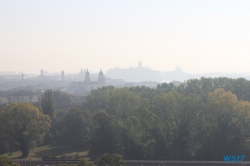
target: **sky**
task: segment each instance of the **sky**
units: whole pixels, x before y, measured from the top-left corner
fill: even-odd
[[[32,73],[39,73],[41,69],[51,72],[59,72],[64,69],[65,73],[76,72],[88,68],[90,72],[98,72],[101,68],[104,72],[113,67],[129,68],[136,65],[141,60],[142,65],[159,71],[173,71],[177,65],[188,73],[235,72],[250,73],[250,0],[211,0],[207,1],[199,0],[90,0],[27,0],[23,1],[17,0],[0,0],[0,71],[10,71]]]

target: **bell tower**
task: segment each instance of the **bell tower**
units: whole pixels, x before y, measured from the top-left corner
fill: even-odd
[[[102,71],[102,69],[100,69],[98,80],[99,85],[100,85],[104,86],[106,83],[105,77]]]
[[[61,76],[61,80],[64,80],[64,71],[62,69]]]
[[[85,74],[85,83],[89,83],[90,81],[89,73],[88,68]]]

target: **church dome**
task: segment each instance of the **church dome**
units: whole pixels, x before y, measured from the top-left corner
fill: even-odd
[[[89,75],[89,72],[87,68],[86,75]]]
[[[100,69],[99,75],[103,75],[102,69],[101,71]]]

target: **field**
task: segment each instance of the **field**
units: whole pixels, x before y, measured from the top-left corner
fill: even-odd
[[[21,159],[37,160],[41,160],[41,159],[43,156],[56,157],[66,156],[70,156],[75,157],[77,154],[79,158],[87,158],[88,160],[88,151],[86,150],[78,149],[70,147],[64,146],[57,146],[47,145],[43,145],[30,150],[29,156],[25,158],[23,158]],[[21,152],[22,151],[15,151],[1,155],[0,156],[4,157],[15,158],[21,158]]]

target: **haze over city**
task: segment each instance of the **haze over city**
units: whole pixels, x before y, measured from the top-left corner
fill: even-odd
[[[250,46],[250,0],[244,0],[136,0],[25,0],[0,0],[0,162],[0,166],[174,166],[195,166],[250,165]]]
[[[137,66],[137,61],[142,61],[144,65],[159,71],[165,71],[174,70],[178,64],[184,71],[191,73],[232,72],[250,73],[250,47],[250,13],[249,8],[250,2],[246,0],[237,1],[233,0],[208,1],[190,0],[161,1],[137,0],[116,1],[112,0],[106,1],[34,1],[30,0],[22,1],[8,1],[0,0],[0,7],[0,60],[1,71],[13,71],[39,74],[41,69],[45,69],[51,72],[59,72],[63,70],[70,72],[79,72],[81,68],[88,68],[97,73],[101,68],[105,71],[115,67],[128,68],[132,66]]]

